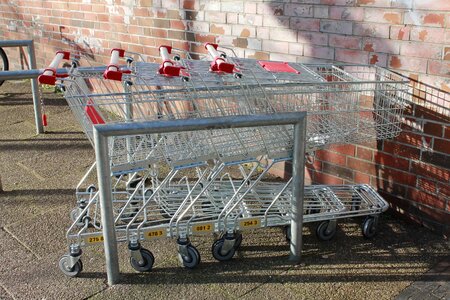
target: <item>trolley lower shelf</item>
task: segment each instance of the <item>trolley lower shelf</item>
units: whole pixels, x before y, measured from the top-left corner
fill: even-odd
[[[158,238],[176,237],[228,232],[267,227],[290,225],[290,202],[291,196],[290,182],[262,182],[241,200],[238,213],[234,212],[230,213],[227,220],[223,218],[226,202],[218,199],[233,197],[234,193],[230,182],[215,182],[209,194],[199,201],[199,209],[195,215],[186,220],[174,220],[175,211],[168,208],[162,215],[157,216],[150,214],[145,215],[131,224],[130,221],[134,215],[130,214],[116,224],[116,230],[119,242],[129,242],[131,237],[136,237],[140,241]],[[374,234],[377,216],[388,208],[387,202],[369,185],[313,185],[305,187],[303,223],[322,222],[318,227],[317,234],[320,239],[327,240],[333,237],[338,219],[353,217],[368,216],[367,234],[363,234],[369,237]],[[96,206],[96,210],[84,211],[84,219],[90,219],[92,224],[85,224],[80,220],[74,220],[80,226],[72,226],[72,232],[68,234],[68,239],[78,246],[83,247],[103,242],[100,220],[93,222],[98,207],[97,198],[93,197],[89,206]],[[171,203],[176,202],[181,203],[187,192],[184,186],[170,186],[170,192],[165,191],[164,197],[168,197]],[[203,214],[200,205],[206,201],[210,202],[208,208]],[[134,213],[138,210],[140,201],[135,201]],[[212,206],[211,201],[218,201]],[[161,196],[158,201],[164,201]],[[174,202],[174,198],[181,199]]]

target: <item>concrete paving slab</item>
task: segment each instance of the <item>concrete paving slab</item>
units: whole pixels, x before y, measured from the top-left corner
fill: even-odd
[[[13,300],[13,299],[9,293],[0,285],[0,299],[5,300]]]
[[[233,299],[223,291],[220,284],[201,283],[200,280],[195,283],[171,283],[170,277],[166,277],[163,283],[158,279],[154,282],[150,279],[145,280],[148,281],[143,284],[135,283],[127,285],[125,284],[120,284],[101,292],[93,296],[92,299],[199,299]],[[146,277],[153,276],[153,274],[140,275],[140,277]],[[196,276],[189,276],[195,280]],[[155,274],[155,276],[160,276],[162,274]]]
[[[200,250],[202,262],[196,270],[185,270],[179,266],[175,240],[165,239],[144,242],[143,246],[152,251],[156,259],[153,271],[147,274],[139,274],[129,265],[129,255],[126,245],[119,244],[119,262],[122,273],[122,283],[107,289],[103,250],[101,246],[84,248],[82,258],[84,269],[79,278],[68,278],[63,275],[57,265],[60,258],[67,250],[64,234],[70,223],[68,213],[75,206],[74,188],[94,158],[92,147],[80,130],[60,95],[50,93],[45,100],[50,119],[48,134],[36,136],[31,106],[31,95],[14,105],[2,105],[6,99],[0,99],[0,113],[10,112],[9,120],[20,119],[23,123],[4,125],[0,137],[0,172],[6,192],[0,193],[0,298],[29,299],[84,299],[92,297],[98,299],[242,299],[256,299],[386,299],[394,297],[450,252],[450,247],[447,241],[423,228],[402,222],[385,214],[380,221],[380,229],[377,236],[370,241],[361,237],[360,220],[350,220],[340,223],[335,239],[329,242],[319,242],[314,235],[315,226],[306,226],[304,233],[304,265],[292,266],[287,261],[289,249],[281,229],[263,229],[245,233],[242,248],[231,262],[219,263],[210,254],[213,236],[193,237],[191,242]],[[432,288],[433,297],[447,296],[445,288]],[[0,93],[17,91],[21,86],[4,86]],[[439,273],[432,276],[434,283],[441,282],[443,274]],[[22,95],[8,95],[6,102],[15,101],[14,97],[21,99]],[[22,92],[30,88],[25,86]]]
[[[6,109],[1,109],[0,112],[0,120],[2,120],[2,125],[11,125],[28,121],[29,119],[29,115],[33,115],[34,112],[32,107],[28,106],[17,106],[13,105]],[[6,107],[2,101],[1,95],[0,97],[0,107]]]
[[[269,300],[278,298],[279,299],[302,299],[301,295],[294,294],[289,288],[287,288],[285,284],[269,281],[249,291],[245,294],[238,297],[234,297],[234,299],[254,300],[255,299],[265,299]]]
[[[8,272],[8,270],[17,268],[32,261],[38,258],[28,249],[13,235],[9,233],[2,228],[0,231],[0,255],[1,259],[0,268],[0,274],[4,274]]]
[[[162,297],[170,299],[180,298],[191,299],[235,299],[241,296],[263,284],[276,274],[282,272],[291,265],[287,262],[287,244],[283,247],[285,251],[281,254],[261,258],[262,254],[270,252],[270,241],[268,246],[262,248],[257,239],[261,237],[252,233],[247,236],[246,242],[253,243],[253,248],[246,247],[244,242],[237,258],[229,262],[223,263],[215,261],[210,253],[210,249],[212,241],[211,237],[195,238],[191,242],[196,245],[201,254],[202,262],[195,270],[188,270],[180,267],[176,257],[176,251],[175,242],[168,240],[160,240],[146,247],[154,253],[156,261],[164,259],[164,263],[155,265],[154,269],[148,274],[137,274],[127,265],[122,266],[122,284],[95,295],[94,299],[116,299],[124,297],[151,299],[157,299]],[[255,250],[261,247],[260,251]],[[277,237],[277,241],[281,240]]]
[[[443,299],[450,299],[450,256],[447,256],[441,261],[436,265],[425,273],[426,274],[421,275],[419,279],[408,286],[395,298],[396,300],[407,299]]]
[[[40,155],[28,155],[23,157],[16,163],[23,171],[22,173],[30,175],[33,180],[47,181],[52,188],[75,187],[80,179],[80,174],[88,168],[94,161],[94,156],[91,151],[92,147],[88,144],[84,142],[80,144],[73,144],[73,142],[68,141],[64,142],[44,143],[40,146],[47,147],[53,150],[46,150]],[[63,159],[55,159],[56,156]]]
[[[15,299],[84,299],[93,295],[106,288],[104,277],[93,274],[86,273],[84,277],[76,278],[69,278],[63,275],[57,266],[59,258],[59,254],[51,254],[41,259],[37,259],[23,264],[15,268],[10,269],[0,274],[0,284],[7,289]],[[99,260],[93,260],[92,263],[96,264]]]
[[[12,124],[6,127],[4,126],[0,126],[0,140],[5,140],[13,138],[16,139],[25,139],[30,138],[36,135],[34,122],[33,123],[28,120],[28,121]]]
[[[64,203],[67,203],[67,208],[71,205],[75,205],[74,193],[72,189],[31,189],[27,190],[19,190],[7,191],[0,193],[0,209],[2,217],[0,220],[0,226],[6,226],[9,224],[19,223],[42,215],[46,211]],[[49,230],[54,230],[57,228],[52,228]]]
[[[68,187],[66,186],[74,187],[80,178],[80,173],[85,171],[92,163],[95,159],[92,147],[86,139],[80,133],[69,135],[47,134],[45,139],[41,137],[35,139],[25,138],[27,139],[4,140],[0,144],[0,148],[2,155],[0,159],[2,175],[5,190],[39,188],[45,185],[42,181],[47,181],[49,187],[55,188]]]
[[[47,256],[49,253],[65,251],[68,247],[65,236],[66,230],[70,225],[69,212],[71,207],[75,206],[75,202],[72,206],[66,201],[61,201],[59,204],[49,205],[47,207],[42,213],[34,217],[16,222],[5,227],[12,234],[20,239],[21,243],[30,249],[39,257]]]

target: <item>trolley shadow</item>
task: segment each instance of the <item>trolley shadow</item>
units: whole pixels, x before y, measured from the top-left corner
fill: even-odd
[[[437,245],[433,243],[433,234],[421,241],[417,241],[412,234],[406,234],[401,229],[404,225],[388,219],[381,222],[380,237],[370,240],[353,236],[353,230],[340,230],[333,241],[326,242],[318,241],[314,234],[304,234],[304,248],[303,263],[299,265],[293,265],[288,262],[288,256],[289,248],[281,231],[273,235],[271,241],[262,243],[262,236],[266,234],[261,229],[248,236],[249,242],[244,238],[241,250],[237,253],[236,258],[230,261],[221,263],[214,261],[204,250],[201,264],[194,270],[180,269],[178,265],[170,266],[155,266],[151,272],[145,273],[138,273],[123,270],[120,283],[124,285],[167,285],[190,284],[195,285],[217,283],[255,283],[259,284],[274,283],[290,283],[313,282],[317,283],[338,282],[362,282],[413,281],[422,276],[417,270],[416,262],[420,262],[425,256],[435,261],[439,261],[448,257],[450,246]],[[79,274],[79,278],[104,278],[104,272],[91,272],[87,270]],[[441,281],[450,280],[450,276],[439,277],[425,274],[423,279],[429,281]],[[344,225],[352,227],[357,220],[350,220]],[[426,229],[417,226],[417,231],[425,233]],[[437,248],[441,249],[437,253],[433,251]],[[397,272],[391,272],[394,267]],[[200,251],[204,247],[199,245]]]

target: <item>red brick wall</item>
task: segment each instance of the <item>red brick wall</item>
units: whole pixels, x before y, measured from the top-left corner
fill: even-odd
[[[402,133],[395,139],[383,141],[370,141],[362,145],[344,145],[334,146],[326,150],[317,151],[314,163],[307,165],[308,174],[312,182],[335,184],[355,183],[366,183],[376,187],[378,191],[391,205],[394,210],[430,228],[448,235],[450,231],[450,104],[450,94],[427,85],[411,81],[412,100],[407,106],[402,127]]]
[[[7,39],[35,38],[40,66],[47,62],[56,49],[64,48],[83,49],[99,57],[107,53],[107,49],[119,47],[144,53],[151,57],[156,57],[158,44],[168,44],[193,51],[204,51],[196,42],[216,42],[236,47],[240,56],[289,61],[304,61],[310,59],[324,59],[348,62],[373,63],[401,71],[407,75],[418,76],[419,80],[445,90],[450,90],[450,2],[446,0],[331,0],[265,1],[117,0],[0,0],[0,37]]]
[[[194,52],[203,52],[202,42],[213,42],[233,46],[239,56],[252,58],[302,62],[330,60],[375,64],[393,69],[436,88],[428,88],[417,83],[416,96],[408,109],[402,135],[393,141],[378,143],[373,141],[363,146],[336,146],[329,150],[318,152],[314,166],[310,166],[312,181],[327,183],[366,182],[378,188],[397,210],[437,230],[448,230],[450,220],[449,187],[449,99],[446,93],[450,91],[450,0],[306,0],[262,1],[120,0],[0,0],[0,37],[6,39],[35,39],[38,63],[41,68],[50,61],[56,50],[63,49],[83,50],[99,61],[105,61],[110,49],[116,47],[143,53],[150,59],[158,57],[158,45],[167,44]],[[7,49],[16,67],[26,66],[25,58],[19,59],[19,50]]]

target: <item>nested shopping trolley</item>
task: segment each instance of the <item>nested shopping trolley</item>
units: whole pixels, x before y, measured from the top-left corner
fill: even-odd
[[[93,126],[103,124],[240,115],[248,115],[298,111],[308,111],[308,119],[306,149],[310,152],[330,144],[366,140],[369,136],[381,139],[397,136],[404,99],[405,83],[386,70],[372,66],[318,65],[292,64],[235,59],[229,60],[218,53],[216,45],[207,45],[213,57],[212,61],[198,60],[170,56],[173,49],[164,46],[160,48],[164,60],[161,65],[137,60],[120,49],[112,50],[111,64],[105,67],[78,68],[75,61],[66,78],[60,80],[64,88],[64,95],[90,141],[93,142]],[[166,134],[133,135],[122,137],[110,137],[109,142],[115,229],[119,241],[128,243],[131,264],[138,272],[151,270],[154,260],[152,253],[141,246],[143,240],[161,237],[174,237],[178,243],[179,256],[184,266],[192,269],[200,262],[200,255],[188,238],[193,235],[219,233],[219,238],[212,244],[212,255],[219,260],[230,260],[243,239],[240,231],[250,228],[289,225],[292,179],[287,182],[269,182],[265,180],[273,165],[292,159],[292,126],[273,126],[264,128],[215,130]],[[352,216],[372,216],[364,225],[365,236],[373,235],[377,220],[375,216],[387,208],[386,202],[370,187],[365,185],[347,186],[312,186],[305,189],[304,222],[322,221],[317,233],[323,240],[332,237],[337,219]],[[96,165],[92,165],[77,187],[78,207],[71,212],[73,222],[68,231],[69,253],[60,259],[60,267],[68,276],[76,276],[82,269],[80,257],[82,247],[103,241],[99,196],[91,177]],[[69,58],[67,53],[58,53],[50,68],[44,72],[41,82],[54,83],[56,74],[54,69],[62,58]],[[128,64],[119,66],[121,56]]]

